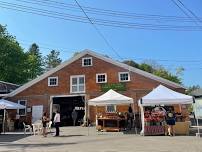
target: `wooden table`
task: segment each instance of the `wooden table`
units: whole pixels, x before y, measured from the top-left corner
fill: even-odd
[[[98,124],[97,128],[98,130],[109,131],[119,131],[124,128],[125,123],[125,119],[123,118],[115,118],[106,117],[102,118],[98,118]],[[121,123],[122,122],[124,123]]]

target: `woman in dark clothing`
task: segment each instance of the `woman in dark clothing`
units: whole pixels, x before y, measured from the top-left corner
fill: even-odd
[[[47,135],[47,130],[46,132],[47,128],[47,124],[48,120],[46,112],[45,111],[42,118],[43,132],[43,136],[46,137]]]
[[[172,108],[169,108],[168,112],[167,110],[166,121],[166,122],[168,126],[168,132],[169,136],[171,136],[175,134],[174,131],[173,126],[174,126],[176,121],[175,118],[175,114]]]

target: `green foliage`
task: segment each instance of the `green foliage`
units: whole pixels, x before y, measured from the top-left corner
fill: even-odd
[[[192,85],[194,86],[189,86],[187,90],[186,89],[186,94],[190,95],[192,91],[202,88],[198,85]]]
[[[45,65],[46,71],[47,71],[61,64],[62,61],[59,57],[60,54],[59,51],[53,50],[49,53],[51,54],[48,54],[45,58]]]
[[[122,62],[124,63],[134,67],[142,70],[153,74],[166,79],[179,84],[183,84],[182,83],[181,79],[179,75],[182,74],[183,70],[182,68],[180,69],[178,69],[178,73],[175,75],[170,72],[160,65],[153,61],[151,63],[151,61],[147,63],[146,62],[139,64],[131,60],[127,60]]]
[[[27,82],[26,65],[26,56],[23,51],[23,50],[19,45],[19,44],[12,35],[10,35],[7,31],[5,26],[0,25],[0,80],[9,82],[13,83],[22,84],[26,82]]]
[[[31,78],[31,80],[42,74],[44,70],[43,67],[43,59],[39,49],[39,46],[35,43],[33,43],[30,47],[28,51],[27,53],[26,51],[27,59],[27,73],[30,80]]]

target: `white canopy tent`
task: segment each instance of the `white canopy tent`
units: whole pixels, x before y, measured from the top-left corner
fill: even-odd
[[[118,93],[115,91],[111,89],[109,91],[98,97],[91,99],[88,101],[88,105],[98,106],[111,105],[131,104],[133,103],[133,99],[131,98]]]
[[[142,126],[142,130],[141,133],[144,134],[144,108],[142,107],[147,106],[164,105],[182,104],[192,104],[194,101],[193,97],[191,96],[186,95],[178,92],[176,92],[162,85],[160,85],[152,91],[150,93],[143,97],[139,100],[139,104],[141,111]]]
[[[6,109],[23,109],[26,107],[24,105],[18,104],[4,99],[0,99],[0,109],[3,109],[4,110],[3,125],[3,132],[5,132],[4,130],[5,126],[4,128],[5,121],[5,117]]]

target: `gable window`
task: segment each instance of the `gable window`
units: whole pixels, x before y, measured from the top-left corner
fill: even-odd
[[[71,84],[70,88],[70,92],[73,93],[84,93],[85,91],[85,76],[83,75],[78,75],[74,76],[71,76],[70,79],[70,83],[71,81],[70,86]]]
[[[125,82],[130,81],[130,77],[129,72],[119,72],[119,82]]]
[[[116,111],[116,106],[114,105],[107,105],[106,108],[106,112],[109,113],[115,113]]]
[[[26,114],[26,110],[27,100],[18,100],[18,104],[24,105],[26,107],[23,109],[18,109],[17,112],[20,116],[25,116]]]
[[[106,83],[107,81],[107,74],[105,73],[99,73],[101,74],[96,74],[96,83]]]
[[[48,77],[48,86],[58,86],[58,77]]]
[[[84,57],[86,58],[82,58],[82,66],[84,67],[88,66],[92,66],[92,57]]]

